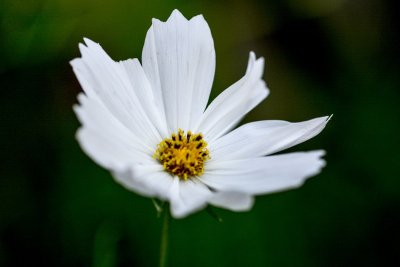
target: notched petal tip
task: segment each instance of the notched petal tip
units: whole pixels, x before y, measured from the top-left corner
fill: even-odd
[[[95,42],[90,39],[86,37],[83,38],[83,39],[87,47],[94,46],[99,46],[99,43]]]
[[[84,41],[83,43],[79,43],[79,45],[78,46],[81,54],[81,58],[83,59],[89,55],[94,54],[92,55],[103,56],[105,55],[108,59],[109,58],[108,54],[107,54],[99,43],[93,41],[88,38],[84,37],[83,39]]]
[[[152,25],[155,25],[164,23],[166,22],[163,22],[160,20],[156,18],[152,18]],[[149,30],[153,28],[151,26]]]
[[[317,150],[309,152],[309,153],[313,153],[318,157],[322,157],[326,155],[326,151],[321,149],[322,150]]]
[[[248,66],[247,64],[246,74],[250,73],[251,71],[255,70],[255,75],[259,78],[261,78],[263,76],[264,68],[264,58],[262,57],[256,58],[256,54],[252,51],[249,53]]]
[[[79,111],[81,107],[79,104],[74,104],[73,103],[72,108],[78,119],[79,121]]]
[[[172,19],[183,19],[187,21],[187,20],[184,16],[178,9],[174,9],[171,14],[167,21],[170,21]]]
[[[311,177],[321,172],[321,169],[325,167],[326,166],[326,162],[324,158],[321,157],[324,157],[326,155],[326,151],[324,150],[315,150],[313,151],[306,152],[304,153],[308,154],[312,157],[313,157],[316,163],[314,169],[314,171],[311,171],[309,175]]]
[[[88,48],[96,46],[100,46],[100,44],[95,42],[90,39],[86,37],[83,37],[83,43],[79,43],[78,46],[81,53],[82,55],[82,50],[88,49]]]
[[[256,56],[254,52],[252,50],[249,54],[248,65],[248,69],[251,69],[253,67],[254,63],[256,60]]]
[[[195,22],[198,20],[206,23],[206,20],[205,20],[203,15],[201,14],[197,15],[193,17],[189,20],[177,9],[174,9],[171,14],[166,21],[162,21],[156,18],[152,18],[152,24],[166,24],[176,22]]]
[[[256,55],[254,51],[250,51],[249,54],[249,58],[253,60],[257,59],[256,58]]]
[[[74,68],[78,68],[78,65],[81,63],[79,63],[81,59],[82,58],[75,58],[71,60],[70,59],[69,64]]]
[[[258,63],[264,67],[265,63],[265,61],[264,57],[259,57],[257,60],[257,62],[260,62]]]
[[[250,51],[249,54],[249,60],[251,59],[253,61],[257,61],[259,60],[263,62],[264,64],[264,57],[261,56],[257,58],[256,53],[254,51]]]
[[[80,92],[77,96],[78,103],[82,105],[84,103],[86,96],[84,93]]]
[[[85,44],[81,43],[78,44],[79,50],[80,51],[82,58],[83,56],[87,50],[88,48],[89,47]]]
[[[160,20],[156,18],[152,18],[152,24],[167,24],[172,22],[176,20],[178,21],[178,20],[187,22],[188,21],[179,10],[175,9],[174,9],[171,14],[165,22]]]
[[[198,14],[200,15],[197,15],[193,17],[188,21],[193,22],[199,21],[200,22],[204,22],[208,25],[203,15],[202,14]]]

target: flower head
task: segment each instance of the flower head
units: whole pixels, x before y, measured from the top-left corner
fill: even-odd
[[[82,57],[70,61],[84,92],[78,95],[79,103],[74,109],[82,125],[77,134],[78,141],[85,152],[97,163],[110,171],[117,181],[130,190],[149,197],[155,197],[170,202],[171,212],[174,217],[183,217],[210,204],[236,211],[243,211],[251,208],[254,196],[298,187],[309,177],[319,173],[324,164],[322,159],[323,151],[317,151],[270,155],[310,139],[322,131],[328,120],[328,116],[297,123],[274,120],[253,122],[234,129],[242,117],[267,97],[269,91],[262,79],[264,60],[251,52],[246,73],[242,78],[224,91],[207,106],[215,71],[215,50],[210,30],[202,15],[188,20],[176,9],[165,23],[155,19],[147,33],[140,64],[138,59],[114,62],[99,45],[88,39],[79,46]]]

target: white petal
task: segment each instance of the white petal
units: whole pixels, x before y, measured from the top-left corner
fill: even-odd
[[[142,115],[147,116],[157,129],[159,132],[159,136],[163,137],[168,136],[167,126],[164,118],[164,114],[160,114],[164,111],[157,108],[155,101],[155,97],[151,88],[151,86],[142,67],[137,59],[129,59],[118,63],[122,64],[131,83],[131,88],[134,88],[134,92],[136,95],[136,99],[134,99],[134,105],[138,105],[134,108],[140,109],[140,111],[134,111],[137,112],[143,112]]]
[[[147,33],[145,43],[142,54],[142,61],[144,70],[150,82],[156,98],[157,105],[165,110],[166,120],[170,131],[177,131],[178,128],[185,130],[191,129],[191,122],[197,122],[204,111],[207,104],[213,80],[215,68],[215,54],[213,40],[208,25],[202,16],[197,16],[188,21],[179,11],[174,10],[167,22],[162,22],[154,18],[151,27]]]
[[[98,101],[94,98],[89,99],[86,95],[80,94],[79,99],[81,106],[74,106],[74,110],[83,126],[77,133],[77,138],[84,151],[97,163],[105,168],[113,170],[119,170],[124,169],[133,163],[145,163],[153,159],[151,157],[153,151],[146,147],[136,136],[119,121]]]
[[[166,131],[166,127],[159,124],[161,119],[157,117],[157,108],[150,89],[150,85],[138,61],[132,60],[120,63],[114,62],[104,51],[99,45],[85,38],[86,46],[80,43],[80,50],[83,57],[72,60],[71,64],[75,73],[85,92],[89,98],[94,98],[99,100],[115,118],[132,131],[132,133],[144,143],[150,147],[154,147],[162,138],[161,137]]]
[[[193,131],[198,131],[203,133],[206,139],[209,142],[221,136],[233,128],[242,118],[246,114],[266,98],[269,92],[264,81],[261,79],[264,67],[264,62],[263,58],[256,59],[255,54],[251,52],[250,55],[248,66],[245,76],[220,94],[207,108],[197,127],[195,127]]]
[[[148,197],[152,197],[155,196],[155,192],[149,188],[144,183],[140,181],[140,176],[138,175],[134,176],[133,174],[132,165],[131,167],[121,171],[115,171],[112,173],[116,181],[122,185],[126,188],[141,195]],[[148,179],[153,179],[152,175],[153,176],[158,176],[160,173],[157,168],[152,169],[153,165],[149,165],[150,167],[148,172],[146,172],[146,177],[150,178]]]
[[[268,155],[285,149],[305,141],[319,134],[324,128],[329,120],[328,116],[318,118],[302,122],[292,123],[285,121],[259,121],[246,124],[236,129],[222,137],[212,142],[208,142],[212,161],[236,159],[243,159]]]
[[[237,192],[216,192],[207,202],[215,206],[228,209],[234,211],[247,211],[251,209],[254,203],[254,198],[250,195],[245,193]]]
[[[207,205],[207,201],[212,195],[212,193],[205,185],[198,181],[193,179],[194,180],[183,181],[176,177],[175,176],[173,184],[170,191],[170,196],[171,212],[174,218],[182,218],[190,214],[203,208]]]
[[[156,197],[162,200],[169,200],[169,193],[173,182],[173,178],[167,173],[165,171],[162,166],[156,162],[152,163],[144,164],[138,164],[130,166],[130,168],[124,171],[113,172],[113,175],[117,181],[127,188],[141,195],[149,197]]]
[[[204,183],[218,191],[232,191],[241,192],[249,194],[263,194],[285,190],[301,186],[306,179],[320,172],[325,163],[320,157],[324,155],[324,151],[313,151],[309,152],[302,152],[285,154],[252,159],[225,161],[220,162],[214,161],[207,166],[207,170],[201,178]]]

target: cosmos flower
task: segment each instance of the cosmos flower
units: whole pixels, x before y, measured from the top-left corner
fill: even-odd
[[[320,133],[328,121],[328,116],[297,123],[274,120],[252,122],[234,129],[242,117],[267,97],[269,91],[262,79],[264,63],[263,58],[257,58],[251,51],[246,72],[242,78],[225,90],[207,106],[215,72],[215,50],[210,30],[207,23],[201,15],[188,20],[176,9],[165,23],[154,18],[145,40],[141,63],[136,59],[114,62],[99,45],[88,39],[84,40],[86,44],[79,44],[81,56],[70,62],[84,92],[78,95],[79,104],[74,109],[82,126],[77,133],[77,138],[82,148],[96,163],[110,171],[115,179],[128,189],[144,196],[157,198],[169,202],[172,215],[176,218],[180,218],[203,208],[209,204],[235,211],[245,211],[252,207],[255,196],[299,187],[308,178],[319,173],[325,162],[321,158],[324,154],[322,150],[274,155],[275,153],[305,141]]]

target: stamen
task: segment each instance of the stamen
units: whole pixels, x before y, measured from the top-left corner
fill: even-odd
[[[208,149],[207,148],[207,143],[204,141],[201,133],[197,134],[194,134],[188,130],[186,136],[183,130],[179,129],[177,134],[173,133],[170,138],[167,138],[158,144],[157,149],[153,156],[155,158],[162,164],[165,170],[183,180],[187,180],[192,176],[198,176],[204,174],[204,163],[210,158]]]

